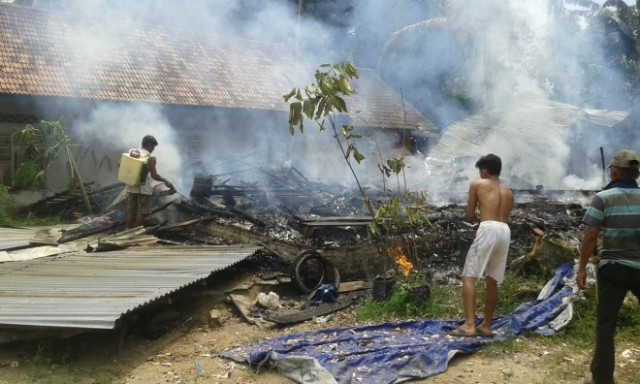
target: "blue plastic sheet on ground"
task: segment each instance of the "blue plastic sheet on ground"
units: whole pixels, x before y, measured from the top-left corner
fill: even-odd
[[[433,320],[387,323],[370,326],[337,328],[286,335],[249,346],[237,347],[224,351],[220,356],[249,364],[255,369],[266,364],[276,366],[283,374],[300,383],[393,383],[430,377],[446,371],[449,360],[457,353],[474,353],[485,345],[532,332],[549,335],[561,327],[558,318],[562,312],[566,322],[567,313],[571,314],[571,297],[576,291],[573,281],[573,263],[568,263],[558,268],[555,275],[547,284],[536,300],[522,304],[508,316],[494,318],[492,327],[495,337],[451,337],[447,333],[460,325],[463,321],[441,321]],[[313,360],[313,367],[308,363]]]

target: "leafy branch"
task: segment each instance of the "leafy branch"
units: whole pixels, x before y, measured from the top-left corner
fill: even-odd
[[[334,134],[336,141],[363,198],[366,206],[373,217],[374,211],[353,167],[352,160],[361,163],[365,158],[351,140],[362,137],[354,132],[353,126],[346,124],[337,125],[336,114],[347,112],[347,106],[344,97],[357,93],[352,87],[350,81],[358,78],[358,71],[351,63],[334,64],[322,64],[315,74],[315,83],[307,85],[304,89],[294,88],[287,94],[283,96],[285,101],[289,103],[289,131],[291,135],[295,134],[296,128],[303,134],[305,117],[315,121],[320,131],[324,131],[328,122]]]
[[[412,195],[406,192],[406,179],[404,200],[396,198],[378,208],[374,209],[359,181],[352,162],[360,163],[366,158],[357,148],[353,141],[362,137],[354,133],[353,126],[346,124],[337,125],[336,114],[348,112],[345,98],[357,93],[351,86],[350,80],[358,78],[357,69],[349,63],[333,65],[323,64],[315,73],[316,82],[303,88],[294,88],[284,96],[284,100],[289,103],[289,130],[291,135],[295,135],[296,129],[303,134],[305,118],[315,121],[320,131],[324,131],[329,126],[332,130],[343,157],[351,172],[372,218],[368,231],[373,240],[378,242],[380,254],[384,254],[389,247],[382,246],[389,235],[396,236],[403,230],[414,230],[428,222],[426,211],[426,200],[424,195]],[[401,172],[404,178],[405,161],[401,156],[381,162],[378,166],[384,177],[389,177],[394,173],[398,179]]]

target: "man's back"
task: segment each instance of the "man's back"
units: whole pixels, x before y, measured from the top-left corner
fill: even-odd
[[[502,184],[495,178],[482,179],[472,182],[471,187],[471,193],[475,194],[478,204],[480,212],[480,221],[486,221],[490,220],[494,221],[507,222],[509,216],[514,204],[513,194],[509,188]]]
[[[603,215],[601,228],[603,241],[602,248],[602,257],[627,258],[636,260],[640,259],[640,189],[636,188],[613,188],[598,193],[595,201],[596,207],[596,211],[589,211],[589,222],[597,222],[597,216],[593,218],[594,212],[601,211]],[[597,199],[601,199],[601,204]]]

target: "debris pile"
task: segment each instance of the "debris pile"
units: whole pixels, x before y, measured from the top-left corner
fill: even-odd
[[[384,244],[373,242],[366,230],[372,219],[359,192],[342,187],[310,181],[294,167],[253,173],[251,181],[241,180],[241,173],[226,175],[200,175],[195,177],[188,197],[181,194],[160,197],[152,214],[145,224],[147,231],[168,244],[208,244],[257,243],[288,261],[299,259],[301,253],[311,249],[331,261],[345,278],[370,280],[390,269],[402,269],[406,272],[422,273],[443,283],[453,283],[475,234],[475,228],[465,221],[465,206],[457,204],[429,207],[429,224],[401,234]],[[512,232],[511,262],[524,274],[541,270],[548,258],[558,258],[545,269],[549,274],[564,260],[575,257],[582,230],[581,224],[584,208],[592,192],[586,191],[548,191],[538,187],[534,190],[514,190],[517,203],[510,220]],[[70,239],[121,227],[124,214],[123,185],[119,184],[91,192],[89,196],[97,207],[108,207],[110,211],[85,222],[81,227],[62,237]],[[71,197],[55,196],[30,207],[49,213],[71,211],[80,204]],[[378,206],[397,196],[389,192],[367,191],[369,200]],[[406,255],[401,264],[385,256],[383,251],[389,248]],[[105,216],[111,217],[112,225],[89,225]],[[108,203],[120,199],[118,204]]]
[[[73,195],[61,194],[35,204],[31,209],[48,209],[47,214],[71,214],[78,225],[72,229],[48,232],[39,237],[39,244],[77,244],[80,239],[89,253],[119,250],[133,246],[193,246],[258,244],[260,250],[245,261],[232,266],[227,275],[250,275],[250,284],[225,292],[230,302],[247,321],[257,325],[267,322],[283,325],[323,317],[347,307],[363,296],[372,296],[377,300],[387,300],[396,283],[411,280],[429,282],[414,293],[426,301],[430,293],[429,284],[460,285],[460,271],[477,227],[465,221],[466,206],[459,204],[426,207],[428,223],[407,229],[389,231],[374,241],[367,230],[373,219],[358,191],[309,181],[297,170],[265,172],[263,178],[247,182],[214,176],[198,176],[193,181],[193,187],[189,194],[163,194],[156,199],[152,215],[147,218],[144,227],[122,232],[125,211],[124,186],[120,184],[91,191],[89,195],[97,210],[94,217],[77,218],[75,211],[80,204]],[[549,191],[537,190],[515,192],[517,204],[510,219],[512,238],[508,269],[526,276],[535,275],[545,278],[552,276],[556,267],[578,257],[578,247],[583,231],[581,222],[590,194],[583,191]],[[366,194],[375,207],[403,196],[368,190]],[[214,324],[220,320],[212,313],[210,323]]]

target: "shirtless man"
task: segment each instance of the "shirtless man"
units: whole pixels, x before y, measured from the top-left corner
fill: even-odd
[[[499,178],[502,166],[501,159],[492,153],[479,158],[475,165],[479,169],[480,179],[471,182],[469,189],[467,211],[467,219],[473,223],[479,223],[476,236],[468,252],[462,274],[465,321],[461,326],[449,333],[453,336],[492,336],[491,323],[496,308],[498,296],[498,284],[503,281],[510,241],[510,229],[507,223],[514,204],[513,192],[505,185],[501,184]],[[486,298],[484,308],[484,317],[481,323],[476,327],[476,279],[484,276],[486,284]],[[479,208],[479,218],[475,209]]]

